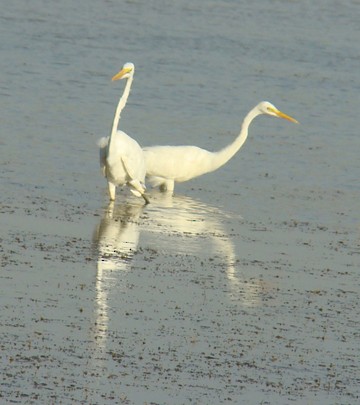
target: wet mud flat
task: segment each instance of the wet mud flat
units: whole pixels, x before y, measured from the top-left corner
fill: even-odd
[[[171,200],[154,193],[151,205],[144,207],[138,200],[121,196],[114,206],[97,209],[30,192],[15,204],[4,198],[1,208],[1,374],[0,399],[2,403],[163,404],[220,404],[357,403],[359,399],[359,236],[350,221],[303,221],[278,215],[245,218],[204,203],[199,199],[175,195]],[[337,194],[327,196],[336,204]],[[348,215],[338,211],[339,217]]]

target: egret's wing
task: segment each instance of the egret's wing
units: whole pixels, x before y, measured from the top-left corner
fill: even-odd
[[[171,179],[179,182],[186,181],[193,178],[213,170],[212,167],[213,158],[214,154],[204,149],[194,146],[155,146],[143,148],[144,155],[146,163],[146,172],[148,177]]]
[[[132,180],[136,179],[136,175],[131,163],[132,163],[128,156],[121,156],[121,160],[123,164],[124,168],[127,173],[128,177]]]

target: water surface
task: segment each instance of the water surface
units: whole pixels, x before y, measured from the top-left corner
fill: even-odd
[[[358,351],[359,263],[359,141],[356,110],[359,100],[359,2],[353,1],[284,2],[191,1],[55,2],[14,0],[3,5],[0,25],[2,55],[0,62],[1,127],[1,334],[1,397],[5,403],[130,403],[178,404],[269,403],[357,403],[359,395]],[[256,118],[242,150],[222,169],[176,187],[174,198],[150,190],[151,204],[145,207],[126,190],[119,192],[115,206],[108,206],[105,181],[99,173],[96,140],[108,133],[123,82],[112,83],[110,79],[127,60],[135,63],[136,73],[132,91],[120,127],[143,144],[193,144],[215,151],[233,140],[246,113],[261,100],[268,100],[300,121],[300,126],[267,117]]]

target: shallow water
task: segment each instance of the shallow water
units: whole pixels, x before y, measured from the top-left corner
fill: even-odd
[[[359,137],[356,111],[359,99],[359,2],[349,1],[288,2],[277,0],[265,2],[205,1],[198,5],[188,1],[69,2],[15,1],[3,5],[0,26],[3,56],[0,61],[1,127],[1,296],[1,399],[7,403],[182,404],[263,403],[358,403],[359,394],[359,253]],[[123,118],[120,127],[143,144],[195,144],[215,151],[234,139],[245,114],[259,101],[267,99],[300,121],[300,126],[266,117],[257,118],[241,151],[226,165],[217,171],[176,187],[174,198],[150,190],[151,204],[145,207],[126,190],[119,192],[115,206],[107,206],[106,183],[99,173],[96,139],[108,134],[116,103],[124,85],[109,80],[127,60],[136,63],[135,81]]]

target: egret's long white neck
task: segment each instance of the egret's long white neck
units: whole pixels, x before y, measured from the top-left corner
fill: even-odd
[[[127,80],[123,93],[120,99],[115,112],[114,118],[108,146],[108,156],[111,148],[111,142],[114,135],[117,131],[121,113],[125,106],[126,106],[127,100],[129,96],[130,91],[133,79],[133,74],[131,74]]]
[[[229,161],[237,152],[242,146],[246,140],[248,136],[248,130],[249,126],[255,117],[262,114],[257,105],[247,114],[243,121],[240,132],[236,139],[230,144],[217,152],[213,154],[212,170],[216,170]]]

